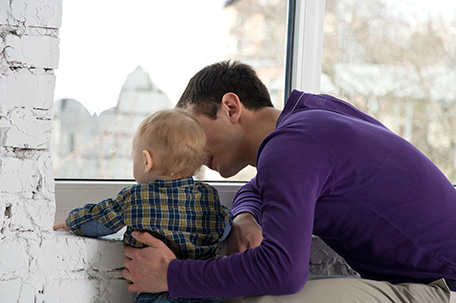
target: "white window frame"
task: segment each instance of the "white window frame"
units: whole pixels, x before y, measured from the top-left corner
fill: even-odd
[[[289,6],[294,6],[293,10],[289,12],[289,29],[288,37],[289,41],[288,44],[291,49],[287,55],[289,61],[288,63],[291,69],[288,75],[289,79],[287,81],[289,87],[286,88],[286,95],[292,89],[296,89],[310,93],[320,93],[323,45],[323,31],[325,8],[326,0],[291,0]]]
[[[323,32],[323,26],[325,7],[325,0],[289,0],[290,9],[288,22],[289,34],[289,44],[288,63],[289,67],[286,94],[292,89],[296,89],[313,93],[319,93],[322,62]],[[95,181],[63,180],[58,179],[55,183],[56,209],[56,222],[58,223],[64,220],[69,211],[74,208],[91,202],[96,203],[108,197],[114,196],[123,188],[134,183],[134,181],[109,181],[99,180]],[[216,187],[223,203],[230,207],[235,194],[246,182],[207,182]]]

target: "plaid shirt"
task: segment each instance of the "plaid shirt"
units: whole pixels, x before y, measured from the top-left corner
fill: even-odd
[[[218,256],[218,242],[224,234],[226,227],[231,227],[232,217],[230,210],[220,203],[218,194],[215,188],[205,183],[195,182],[192,177],[168,181],[158,180],[149,184],[138,184],[124,188],[116,197],[104,200],[97,204],[87,204],[83,207],[72,210],[66,220],[66,224],[75,234],[85,235],[81,228],[90,221],[97,221],[114,234],[126,225],[128,227],[124,235],[124,244],[135,247],[144,247],[145,245],[135,240],[131,235],[132,231],[147,231],[157,238],[163,241],[175,254],[180,259],[205,259]]]

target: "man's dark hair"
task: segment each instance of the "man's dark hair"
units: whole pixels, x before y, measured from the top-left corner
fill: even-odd
[[[266,87],[258,77],[254,69],[249,65],[236,61],[229,60],[216,63],[205,67],[192,77],[176,106],[178,108],[186,108],[192,105],[192,110],[198,114],[203,114],[213,119],[216,119],[217,112],[220,106],[222,98],[226,93],[233,93],[237,95],[242,103],[247,109],[254,110],[266,107],[273,107],[269,93]]]

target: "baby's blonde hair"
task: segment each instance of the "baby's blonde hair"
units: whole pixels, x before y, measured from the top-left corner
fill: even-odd
[[[180,109],[159,110],[142,121],[138,129],[138,141],[153,153],[156,158],[157,164],[160,168],[162,174],[168,176],[175,178],[179,178],[192,176],[196,174],[203,164],[205,153],[206,137],[202,127],[198,121],[191,115],[185,111]]]

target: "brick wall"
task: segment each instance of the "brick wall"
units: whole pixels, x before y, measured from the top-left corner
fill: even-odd
[[[62,10],[62,0],[0,0],[0,302],[132,302],[132,295],[126,291],[125,282],[121,279],[120,268],[122,264],[122,243],[82,238],[63,233],[53,233],[52,228],[55,210],[54,185],[50,152],[50,137],[52,129],[52,110],[55,81],[54,71],[58,68],[59,52],[58,30],[61,24]]]

